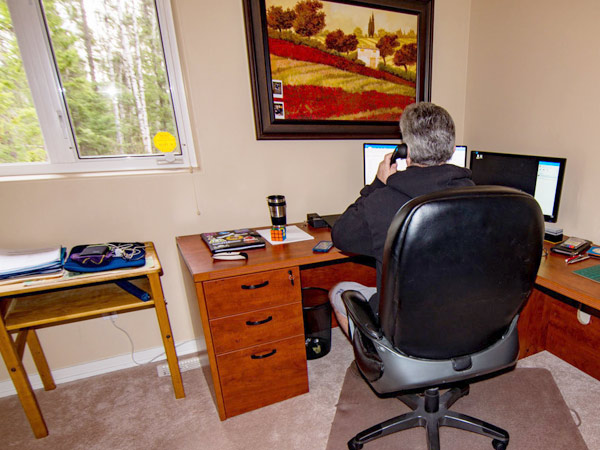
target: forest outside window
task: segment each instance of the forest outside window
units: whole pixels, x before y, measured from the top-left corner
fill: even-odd
[[[195,165],[195,156],[180,70],[169,0],[0,0],[0,175],[8,175],[108,171],[188,167]]]

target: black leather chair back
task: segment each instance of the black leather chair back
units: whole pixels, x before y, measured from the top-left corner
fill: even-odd
[[[431,359],[447,359],[475,353],[487,347],[499,339],[525,304],[532,290],[541,258],[544,229],[543,215],[536,201],[529,195],[514,189],[495,186],[473,186],[442,191],[414,199],[401,208],[390,226],[385,244],[380,301],[380,318],[382,331],[395,348],[408,355]]]

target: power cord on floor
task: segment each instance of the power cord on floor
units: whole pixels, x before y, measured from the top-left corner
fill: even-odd
[[[135,352],[133,340],[127,331],[116,324],[116,314],[111,314],[109,317],[112,324],[116,328],[125,334],[128,339],[130,343],[131,351],[130,355],[133,363],[139,366],[149,364],[154,362],[161,357],[166,354],[164,351],[144,363],[137,362],[134,356]],[[175,345],[176,350],[180,346],[191,341],[185,341]]]
[[[134,344],[132,339],[128,332],[116,324],[116,316],[113,314],[110,315],[110,320],[114,327],[123,332],[129,340],[131,348],[131,358],[134,364],[141,366],[146,364],[148,363],[140,363],[135,360],[134,353]]]

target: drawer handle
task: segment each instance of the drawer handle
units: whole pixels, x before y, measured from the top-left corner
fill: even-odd
[[[272,350],[272,351],[263,355],[254,355],[256,354],[251,355],[251,358],[254,359],[261,359],[269,357],[275,354],[277,350],[275,349]]]
[[[241,288],[245,290],[251,290],[261,288],[266,286],[270,283],[269,282],[268,280],[264,282],[259,284],[253,285],[241,285]]]
[[[272,320],[273,319],[272,316],[268,316],[266,319],[258,321],[246,321],[246,325],[250,326],[254,326],[263,324],[268,322]]]

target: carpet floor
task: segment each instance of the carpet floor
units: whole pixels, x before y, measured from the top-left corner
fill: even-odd
[[[49,430],[49,436],[36,440],[16,396],[0,398],[0,449],[49,450],[157,449],[190,450],[294,449],[322,450],[326,447],[346,371],[353,359],[351,346],[339,330],[333,329],[332,351],[326,357],[308,362],[310,392],[300,396],[223,421],[219,419],[206,378],[208,370],[193,370],[182,373],[186,395],[184,399],[175,400],[169,377],[157,377],[156,363],[62,384],[52,391],[36,390],[36,395]],[[519,362],[519,367],[540,367],[549,369],[573,415],[579,424],[578,429],[590,450],[600,450],[600,433],[597,416],[597,406],[600,402],[600,382],[578,370],[547,352],[543,352]]]

